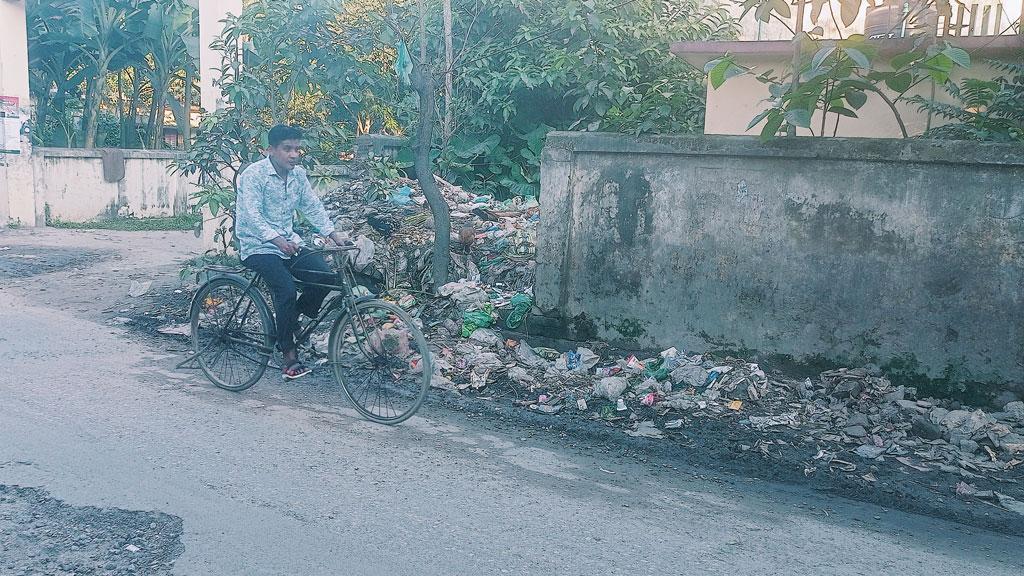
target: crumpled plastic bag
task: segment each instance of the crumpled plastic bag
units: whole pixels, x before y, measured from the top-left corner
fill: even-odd
[[[628,381],[624,377],[611,376],[599,380],[594,383],[594,392],[595,396],[603,397],[609,400],[615,401],[621,396],[628,386]]]
[[[549,362],[540,356],[525,342],[520,342],[519,346],[516,349],[516,355],[520,362],[528,367],[536,367],[547,366]]]
[[[461,334],[463,338],[469,338],[478,328],[488,328],[494,324],[492,313],[494,307],[487,303],[482,309],[463,312],[463,322]]]
[[[709,372],[699,365],[693,364],[689,364],[680,367],[671,372],[670,376],[672,381],[676,383],[680,383],[686,386],[695,387],[701,387],[707,384],[707,380]]]
[[[439,295],[450,298],[458,304],[462,309],[466,309],[476,305],[483,304],[488,301],[488,296],[479,286],[476,282],[465,280],[446,284],[439,289]]]
[[[356,253],[354,266],[356,270],[362,270],[373,261],[375,250],[375,244],[371,239],[364,235],[359,235],[354,242],[358,250]]]
[[[501,340],[497,333],[488,328],[478,328],[472,332],[470,336],[469,335],[470,340],[481,345],[493,347],[497,345]]]
[[[522,325],[533,304],[533,300],[530,295],[523,293],[518,293],[509,301],[512,309],[509,313],[505,321],[505,325],[512,330]]]

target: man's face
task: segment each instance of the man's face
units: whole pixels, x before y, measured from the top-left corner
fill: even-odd
[[[300,164],[301,152],[301,141],[297,139],[282,140],[278,145],[268,147],[270,156],[279,168],[289,171]]]

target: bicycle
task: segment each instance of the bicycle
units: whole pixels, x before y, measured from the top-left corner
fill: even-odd
[[[319,314],[296,334],[296,344],[304,344],[326,317],[340,311],[331,328],[328,343],[328,361],[338,382],[357,411],[369,421],[392,425],[405,421],[417,411],[424,401],[432,375],[430,352],[422,332],[406,311],[395,305],[371,296],[356,297],[353,292],[356,283],[349,253],[359,249],[354,246],[335,246],[303,252],[293,265],[314,254],[330,254],[336,269],[324,283],[296,281],[297,288],[317,286],[339,293],[325,302]],[[192,300],[190,314],[193,353],[182,365],[195,361],[213,385],[239,393],[254,385],[263,375],[274,355],[276,340],[275,320],[266,300],[259,290],[261,276],[243,267],[206,266],[216,276],[203,283]]]

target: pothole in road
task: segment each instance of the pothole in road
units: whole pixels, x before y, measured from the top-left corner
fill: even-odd
[[[0,246],[0,279],[8,279],[21,278],[58,271],[62,269],[80,266],[84,264],[93,264],[104,258],[104,254],[100,252],[51,247]]]
[[[173,563],[183,551],[181,540],[183,525],[181,518],[159,512],[132,511],[114,508],[78,507],[62,502],[40,489],[0,485],[0,573],[16,575],[29,574],[65,574],[162,575],[171,573]]]

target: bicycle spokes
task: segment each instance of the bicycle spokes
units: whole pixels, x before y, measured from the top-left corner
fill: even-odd
[[[251,386],[265,371],[272,350],[270,338],[270,315],[265,303],[259,296],[236,281],[224,278],[212,281],[203,287],[197,295],[192,314],[192,328],[195,357],[200,367],[213,382],[219,386],[231,390],[240,390]]]
[[[428,364],[426,344],[419,330],[405,314],[382,302],[367,302],[359,305],[333,336],[332,359],[336,374],[358,410],[371,420],[387,423],[395,423],[405,419],[419,406],[429,383],[424,374],[424,364]]]

